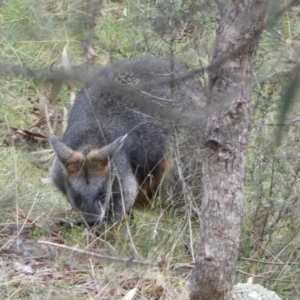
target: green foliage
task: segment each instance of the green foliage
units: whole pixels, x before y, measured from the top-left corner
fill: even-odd
[[[263,285],[284,295],[286,299],[295,299],[297,295],[293,281],[299,280],[300,274],[296,265],[284,272],[284,264],[279,265],[275,263],[299,263],[299,257],[296,253],[298,248],[300,226],[299,222],[300,204],[298,195],[300,190],[299,179],[300,164],[299,155],[299,130],[297,124],[277,123],[278,108],[282,105],[282,90],[284,86],[281,81],[275,84],[263,84],[255,89],[254,94],[257,101],[254,113],[254,123],[248,148],[244,210],[240,255],[245,258],[250,258],[256,261],[268,261],[270,264],[241,261],[242,270],[249,273],[262,274],[266,278],[278,279],[280,282],[262,282]],[[297,117],[297,109],[286,111],[286,121]],[[278,134],[281,134],[280,145],[278,143]],[[293,104],[293,108],[298,108],[298,104]],[[290,281],[290,283],[285,282],[281,283],[280,280]]]
[[[73,247],[120,257],[133,257],[143,260],[155,261],[162,260],[163,270],[146,267],[125,267],[121,264],[106,264],[102,261],[95,262],[90,258],[79,258],[72,252],[49,250],[47,258],[43,261],[51,274],[44,275],[37,264],[37,281],[29,280],[27,276],[15,278],[11,266],[7,268],[0,263],[0,298],[31,299],[45,297],[59,299],[86,299],[86,294],[91,293],[93,298],[101,295],[102,299],[121,299],[126,291],[139,283],[147,287],[143,299],[154,299],[160,287],[172,286],[175,299],[187,299],[186,287],[187,277],[172,271],[169,267],[178,262],[187,263],[194,259],[193,252],[197,244],[198,221],[187,213],[164,214],[159,207],[145,211],[134,211],[134,218],[109,231],[102,228],[99,237],[76,225],[56,226],[57,221],[79,220],[77,215],[66,216],[63,212],[69,207],[64,198],[50,185],[45,184],[40,180],[48,176],[46,171],[30,163],[26,149],[14,149],[11,136],[16,135],[10,128],[27,129],[40,118],[33,113],[33,104],[39,101],[38,93],[40,82],[28,78],[1,76],[0,81],[0,197],[1,208],[0,223],[0,248],[22,237],[20,230],[25,223],[24,219],[34,220],[38,226],[28,233],[30,240],[50,239]],[[299,18],[296,10],[282,16],[272,29],[263,34],[255,60],[255,80],[253,90],[253,124],[248,148],[245,184],[244,206],[239,267],[244,272],[277,280],[300,281],[299,267],[287,264],[299,262],[300,230],[299,173],[300,169],[299,142],[299,122],[289,122],[299,117],[298,80],[291,71],[298,61],[297,49],[300,33]],[[47,69],[53,62],[55,68],[61,66],[61,56],[64,46],[68,44],[68,56],[73,64],[82,64],[83,40],[91,39],[90,48],[97,54],[88,62],[97,68],[113,60],[147,54],[166,56],[172,55],[188,63],[189,67],[208,65],[213,53],[214,32],[219,16],[215,6],[207,1],[185,1],[175,7],[154,5],[146,1],[111,3],[102,6],[94,28],[84,18],[88,9],[82,1],[63,1],[11,0],[0,3],[0,62],[24,64],[33,68]],[[298,299],[300,294],[296,283],[254,279],[258,282],[281,295],[285,299]],[[51,110],[70,106],[70,90],[64,87],[60,92],[57,101],[51,105]],[[15,224],[17,229],[9,235],[3,234],[6,224]],[[90,288],[79,284],[101,282],[100,286]],[[237,275],[237,281],[245,282],[249,276]],[[48,144],[39,144],[38,149],[48,148]],[[272,264],[263,264],[256,261],[267,261]],[[280,144],[275,143],[281,133]],[[135,284],[126,283],[128,278]],[[284,267],[276,263],[287,263]],[[241,258],[253,259],[247,262]],[[205,76],[202,81],[207,84]]]
[[[290,263],[299,263],[299,257],[298,253],[300,228],[299,224],[300,204],[298,195],[300,187],[299,182],[299,126],[298,115],[299,105],[298,79],[295,75],[295,67],[298,57],[293,45],[298,44],[299,40],[299,24],[296,11],[292,11],[279,19],[271,30],[263,34],[256,56],[255,65],[255,83],[252,94],[253,104],[253,123],[247,151],[247,166],[246,170],[242,229],[239,267],[241,271],[246,272],[249,276],[237,275],[237,281],[246,282],[251,273],[266,279],[255,279],[255,282],[275,291],[285,299],[295,299],[299,298],[297,287],[300,277],[299,269],[297,265],[286,266]]]

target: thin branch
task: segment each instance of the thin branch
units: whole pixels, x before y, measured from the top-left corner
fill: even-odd
[[[89,79],[93,78],[93,75],[89,75],[84,65],[80,65],[73,67],[73,74],[66,74],[62,69],[49,71],[35,70],[29,68],[23,65],[17,65],[4,63],[0,61],[0,75],[5,75],[9,74],[22,75],[26,77],[31,77],[35,78],[39,80],[60,80],[64,81],[71,80],[87,81]],[[255,31],[251,38],[250,38],[244,43],[228,54],[219,56],[218,58],[213,60],[209,66],[195,69],[191,71],[184,75],[178,77],[174,79],[173,84],[178,84],[188,80],[194,77],[194,76],[203,74],[207,72],[210,72],[224,64],[227,60],[231,59],[242,52],[245,48],[259,36],[263,30],[273,27],[274,22],[270,20],[263,25]],[[285,7],[277,12],[274,16],[277,20],[281,15],[285,13],[292,7],[298,3],[300,3],[300,0],[294,0]],[[170,78],[162,80],[154,81],[149,84],[144,84],[148,86],[154,87],[158,84],[170,84]],[[136,85],[136,89],[143,89],[143,85]],[[215,0],[218,1],[224,1],[222,0]]]
[[[288,262],[284,263],[271,262],[267,261],[263,261],[254,259],[244,258],[238,258],[241,260],[253,262],[265,264],[276,265],[288,266],[293,265],[300,265],[300,263],[292,263]]]
[[[274,279],[258,275],[256,275],[248,273],[245,272],[240,270],[236,270],[236,272],[250,277],[263,279],[265,280],[269,280],[277,282],[290,283],[300,283],[299,281],[285,280]]]
[[[66,246],[61,244],[54,243],[46,241],[38,241],[38,243],[56,247],[68,250],[79,253],[85,255],[94,257],[110,261],[114,261],[121,262],[127,264],[135,264],[142,265],[155,266],[159,266],[159,262],[154,262],[156,263],[150,262],[145,262],[137,260],[132,257],[128,258],[122,258],[104,255],[105,254],[96,253],[79,249],[71,247]]]
[[[23,65],[17,65],[4,63],[0,61],[0,75],[6,75],[10,74],[17,75],[21,75],[25,77],[29,77],[44,81],[49,80],[58,80],[63,82],[71,80],[75,80],[85,82],[94,77],[93,74],[88,73],[85,65],[79,65],[75,67],[72,67],[73,71],[72,74],[67,74],[63,69],[48,71],[37,70],[31,69]],[[211,64],[206,67],[197,68],[181,76],[176,77],[172,80],[172,84],[176,85],[191,79],[198,75],[213,71],[223,65],[226,61],[231,59],[239,54],[250,44],[257,38],[259,37],[262,31],[272,27],[275,21],[270,20],[255,31],[253,35],[244,43],[228,54],[222,55],[212,61]],[[134,86],[138,90],[143,90],[145,85],[149,88],[158,86],[157,84],[163,85],[164,84],[170,84],[170,80],[168,77],[167,79],[154,81],[150,83]],[[283,14],[296,4],[300,2],[300,0],[293,0],[285,7],[277,12],[273,17],[277,19]],[[225,0],[214,0],[220,3]]]
[[[194,269],[194,265],[192,265],[194,264],[178,263],[172,266],[172,270],[176,271],[177,270],[182,269],[186,269],[190,270]]]
[[[266,84],[276,84],[280,81],[290,79],[290,77],[295,75],[296,73],[300,71],[300,64],[295,62],[294,61],[295,66],[287,70],[277,72],[269,76],[258,80],[253,82],[252,86]]]
[[[88,74],[85,65],[72,66],[73,74],[66,74],[63,69],[47,71],[37,70],[31,69],[21,64],[17,65],[4,63],[0,61],[0,75],[5,75],[10,74],[17,75],[21,75],[35,78],[39,80],[72,80],[87,81],[94,76]],[[244,43],[239,47],[227,54],[219,56],[218,58],[213,60],[210,65],[206,67],[198,68],[191,71],[184,75],[177,77],[173,82],[173,84],[181,83],[188,80],[192,78],[196,75],[200,75],[218,68],[228,60],[231,59],[240,53],[251,43],[260,35],[263,30],[269,28],[274,22],[269,21],[255,31],[252,37],[251,37]],[[300,0],[293,0],[292,2],[275,14],[276,19],[289,10],[293,6],[298,3],[300,3]],[[170,84],[170,78],[162,80],[154,81],[146,86],[154,87],[158,84]],[[139,89],[143,89],[143,85],[137,85],[136,88]],[[218,1],[224,1],[222,0],[215,0]]]
[[[0,61],[0,74],[5,76],[10,75],[20,75],[26,78],[33,78],[42,81],[58,81],[65,82],[71,80],[84,82],[91,78],[92,78],[93,74],[88,74],[86,67],[84,64],[72,66],[72,72],[69,74],[62,68],[55,70],[51,69],[51,70],[32,69],[23,64],[13,64],[5,63]]]
[[[182,165],[180,158],[180,154],[177,135],[176,128],[174,125],[174,132],[175,158],[178,172],[180,180],[182,184],[183,195],[186,207],[187,207],[189,230],[191,250],[192,257],[193,261],[195,261],[195,257],[193,249],[194,248],[193,244],[194,238],[192,233],[191,214],[192,206],[193,208],[192,201],[192,196],[188,187],[186,184],[185,179],[183,174]],[[199,220],[200,218],[200,214],[198,210],[197,209]]]
[[[258,275],[251,274],[237,269],[236,272],[253,278],[258,278],[266,280],[269,280],[277,282],[290,283],[300,283],[299,281],[286,280],[274,279]],[[183,264],[185,263],[180,264],[176,264],[173,266],[173,270],[182,269],[192,269],[195,267],[195,263],[193,262],[189,263]],[[246,258],[245,260],[247,260]],[[263,263],[265,263],[264,261]]]
[[[147,106],[153,113],[169,120],[184,122],[191,127],[204,125],[206,119],[214,109],[214,105],[205,107],[193,114],[182,114],[179,110],[166,108],[162,108],[152,101],[148,101],[143,97],[132,97],[132,93],[142,90],[144,90],[145,85],[148,90],[157,86],[157,84],[162,85],[170,85],[170,78],[165,79],[155,80],[153,82],[145,84],[133,86],[122,86],[123,92],[127,94],[127,99],[133,102],[136,106],[141,108],[141,112],[145,111],[145,106]],[[88,72],[85,65],[80,65],[72,67],[72,74],[68,74],[62,69],[47,71],[31,69],[23,65],[14,65],[0,62],[0,75],[22,75],[25,77],[35,78],[42,81],[52,80],[64,82],[71,80],[85,82],[95,77],[95,75]],[[222,55],[212,61],[211,64],[206,67],[197,68],[181,76],[176,77],[172,81],[172,85],[180,84],[193,78],[197,75],[203,74],[207,72],[212,72],[224,64],[228,60],[233,58],[240,54],[248,45],[258,38],[263,30],[272,27],[274,22],[270,20],[255,31],[253,35],[247,41],[230,53]],[[300,0],[294,0],[281,10],[276,13],[273,17],[278,18],[294,5],[300,2]],[[226,105],[223,100],[222,105]],[[221,103],[215,103],[219,106]],[[218,0],[220,4],[222,0]]]

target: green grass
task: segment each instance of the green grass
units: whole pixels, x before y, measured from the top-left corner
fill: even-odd
[[[68,224],[69,220],[79,219],[75,214],[68,213],[69,206],[66,200],[53,186],[42,181],[49,176],[44,166],[38,167],[30,161],[30,152],[49,149],[49,145],[23,141],[19,147],[13,147],[13,136],[17,135],[10,127],[27,130],[40,118],[33,112],[34,104],[38,103],[40,82],[34,79],[7,75],[0,78],[0,239],[0,299],[40,299],[46,297],[52,299],[120,299],[133,288],[138,287],[137,299],[158,299],[162,294],[168,299],[188,299],[188,282],[190,269],[172,269],[175,263],[190,263],[193,259],[192,252],[197,250],[199,221],[194,220],[190,229],[187,214],[171,213],[164,214],[159,207],[149,210],[134,210],[134,218],[107,232],[102,228],[99,237],[83,228]],[[254,110],[254,123],[248,151],[244,213],[240,256],[261,260],[299,262],[299,228],[296,218],[299,214],[299,203],[297,199],[300,187],[298,179],[292,187],[291,182],[298,172],[299,150],[299,131],[297,127],[286,128],[281,147],[275,146],[273,137],[277,135],[274,127],[260,126],[265,122],[276,122],[278,105],[282,99],[282,81],[274,84],[267,83],[253,91],[254,102],[259,104]],[[54,68],[61,66],[61,53],[68,44],[68,56],[73,64],[82,63],[82,39],[87,33],[86,28],[75,15],[83,8],[80,1],[65,1],[9,0],[0,6],[0,61],[25,65],[34,68],[46,69],[54,62]],[[113,60],[147,54],[166,55],[170,54],[170,45],[153,32],[148,21],[155,12],[155,7],[144,1],[105,4],[97,20],[91,47],[97,56],[91,62],[96,68]],[[299,44],[299,19],[295,11],[280,19],[277,28],[282,36],[282,41],[267,33],[263,35],[256,57],[255,72],[257,82],[277,72],[287,70],[294,63],[291,48],[283,40],[290,40]],[[197,44],[189,34],[175,43],[173,50],[179,59],[186,60],[192,65],[197,64],[198,54],[204,66],[211,60],[217,11],[210,9],[199,15]],[[271,267],[241,260],[239,268],[248,273],[268,275],[275,279],[300,281],[300,275],[297,267],[290,267],[285,273],[280,265]],[[161,262],[159,267],[107,262],[71,251],[39,244],[39,239],[88,251],[124,258],[133,257],[139,261]],[[296,282],[292,284],[255,279],[260,283],[282,295],[284,299],[296,299],[300,297]],[[267,227],[277,219],[281,203],[287,206],[275,231],[267,230],[261,245],[257,245],[256,235],[262,227],[258,226],[266,220]],[[70,107],[70,92],[65,86],[60,92],[56,101],[50,105],[50,109],[57,111]],[[14,266],[17,262],[24,266],[31,266],[35,273],[29,275]],[[289,120],[298,117],[299,106],[297,102],[289,115]],[[249,277],[238,274],[236,282],[245,282]],[[266,256],[260,257],[261,249],[266,249]],[[56,224],[62,220],[66,222],[66,227]],[[271,211],[269,206],[271,199],[275,203]],[[127,18],[123,14],[123,8],[127,8]],[[20,249],[18,242],[28,246]],[[257,211],[256,223],[251,222]],[[192,240],[194,248],[190,249]]]

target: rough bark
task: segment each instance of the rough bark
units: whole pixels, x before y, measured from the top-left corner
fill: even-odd
[[[203,182],[204,196],[202,201],[201,214],[200,245],[190,283],[191,290],[190,295],[190,300],[220,300],[237,299],[233,292],[233,286],[238,254],[242,208],[242,200],[245,163],[245,154],[251,117],[250,93],[252,70],[252,61],[261,31],[265,16],[266,8],[266,0],[233,0],[231,5],[222,17],[216,32],[216,41],[214,53],[214,59],[235,51],[240,47],[241,49],[234,57],[230,57],[220,68],[209,73],[211,93],[210,102],[226,104],[220,111],[216,111],[209,119],[206,126],[204,138],[205,146],[205,152],[203,164]]]

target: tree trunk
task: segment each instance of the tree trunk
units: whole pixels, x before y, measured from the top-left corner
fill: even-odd
[[[232,0],[232,4],[226,9],[222,4],[223,0],[217,0],[221,12],[222,18],[216,32],[216,41],[213,59],[217,59],[240,49],[235,55],[231,55],[220,67],[210,72],[210,84],[211,92],[210,103],[220,103],[221,109],[210,116],[206,126],[204,135],[205,151],[203,165],[203,182],[204,196],[202,201],[201,214],[200,245],[190,283],[191,290],[190,295],[190,300],[220,300],[237,299],[232,290],[238,255],[242,206],[242,199],[244,182],[245,155],[251,118],[250,97],[252,69],[252,61],[259,37],[262,30],[258,30],[263,25],[266,9],[266,0]]]

